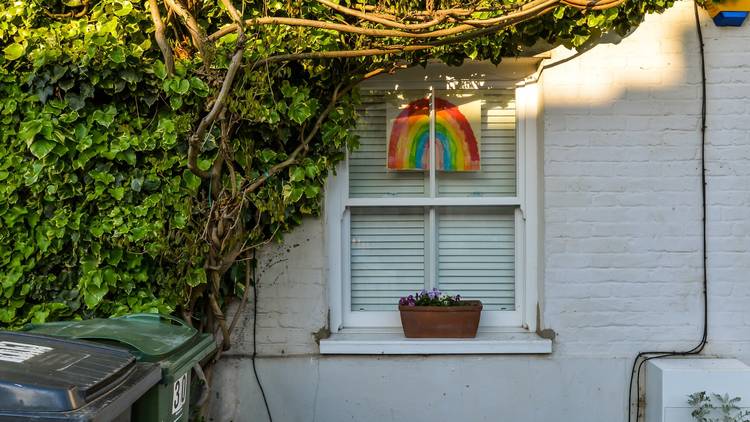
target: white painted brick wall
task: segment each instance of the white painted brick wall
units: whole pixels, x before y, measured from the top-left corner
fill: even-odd
[[[315,219],[308,219],[296,230],[286,236],[283,244],[272,244],[264,248],[257,257],[259,262],[257,273],[259,279],[258,290],[259,301],[257,334],[259,355],[293,355],[317,353],[318,349],[312,334],[327,326],[327,290],[324,268],[325,264],[322,221]],[[252,294],[250,300],[234,334],[232,349],[227,353],[230,355],[246,355],[252,353]]]
[[[632,35],[618,44],[599,45],[570,61],[544,71],[544,214],[545,220],[544,325],[557,331],[556,355],[577,355],[629,357],[642,348],[688,348],[699,336],[701,263],[699,127],[700,97],[698,47],[690,2],[682,2],[663,15],[652,16]],[[722,353],[724,347],[750,354],[750,279],[750,105],[750,26],[719,30],[703,15],[708,73],[708,112],[709,234],[712,323],[710,352]],[[321,220],[310,219],[281,245],[266,247],[260,257],[259,353],[263,355],[317,354],[313,333],[326,325],[327,311],[323,229]],[[249,305],[231,353],[244,354],[251,350],[251,309]],[[553,62],[573,53],[560,49],[553,51]]]
[[[700,336],[701,241],[700,220],[699,55],[690,2],[683,2],[662,16],[652,16],[632,35],[617,45],[601,45],[570,62],[544,72],[545,132],[545,243],[544,324],[558,332],[557,353],[564,355],[613,356],[629,357],[643,349],[690,348]],[[703,13],[708,73],[708,114],[709,267],[711,300],[710,353],[750,356],[750,320],[748,279],[750,240],[750,112],[750,32],[748,28],[716,29]],[[557,50],[555,59],[570,53]]]
[[[667,13],[649,17],[641,27],[617,45],[599,45],[571,61],[543,71],[544,121],[544,245],[543,326],[557,332],[553,354],[541,357],[486,357],[483,365],[500,371],[510,360],[531,373],[553,363],[552,378],[566,372],[604,374],[611,384],[604,387],[595,375],[575,380],[570,394],[549,393],[549,414],[524,419],[522,409],[516,420],[624,421],[629,362],[639,350],[684,349],[694,346],[701,334],[702,245],[700,219],[699,57],[691,2],[681,1]],[[740,28],[716,28],[702,11],[708,71],[708,219],[710,335],[707,354],[750,360],[750,23]],[[326,325],[327,311],[323,221],[309,219],[281,245],[270,246],[261,253],[259,352],[264,355],[318,354],[312,333]],[[348,388],[376,396],[382,393],[345,379],[354,372],[336,363],[341,361],[377,376],[384,361],[416,364],[427,386],[435,381],[427,375],[448,365],[455,370],[475,362],[469,356],[432,359],[387,357],[355,359],[311,356],[312,361],[288,359],[291,365],[300,365],[311,386],[286,388],[283,380],[265,379],[276,391],[314,406],[318,415],[337,415],[317,394],[330,386],[331,380],[321,379],[321,365],[340,382],[341,395]],[[241,383],[255,383],[246,375],[249,362],[242,360],[252,350],[250,306],[235,340],[226,381],[242,376]],[[596,410],[578,401],[577,391],[588,400],[588,387],[610,392],[595,401],[609,404]],[[347,402],[344,397],[336,403],[342,414],[367,415],[366,402]],[[286,370],[278,359],[266,359],[264,368],[280,376]],[[396,390],[392,394],[429,399],[431,393]],[[250,404],[226,402],[238,409],[261,409],[255,395]],[[524,403],[497,398],[498,406],[524,409]],[[285,420],[310,420],[306,408]],[[553,52],[553,60],[566,58],[571,52],[560,49]],[[497,389],[516,380],[499,377]],[[529,409],[545,409],[529,398]],[[480,397],[467,393],[463,400]]]

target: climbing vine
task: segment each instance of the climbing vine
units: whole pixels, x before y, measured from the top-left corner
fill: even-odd
[[[434,60],[457,66],[466,60],[488,60],[495,63],[539,45],[581,47],[608,32],[628,33],[648,13],[665,11],[673,0],[407,0],[365,1],[307,0],[303,1],[215,0],[9,0],[0,3],[0,318],[0,326],[14,328],[28,322],[113,315],[140,311],[177,313],[202,330],[215,333],[226,350],[236,321],[223,315],[230,300],[246,302],[255,250],[299,225],[303,217],[318,214],[326,176],[358,142],[352,131],[356,121],[357,83],[374,76]]]

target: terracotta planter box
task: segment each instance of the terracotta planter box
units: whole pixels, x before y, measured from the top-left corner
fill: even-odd
[[[471,301],[463,301],[464,305],[456,306],[410,306],[400,305],[399,309],[404,333],[407,338],[475,338],[479,323],[482,307],[481,301],[473,300]]]

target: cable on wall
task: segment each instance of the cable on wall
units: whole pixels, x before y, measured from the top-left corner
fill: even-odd
[[[628,415],[627,422],[632,422],[632,396],[634,379],[636,394],[636,422],[640,420],[639,410],[641,403],[640,395],[641,391],[640,378],[642,367],[649,360],[668,357],[692,355],[700,354],[706,346],[708,337],[708,299],[707,246],[707,232],[706,211],[707,207],[706,188],[706,164],[705,160],[706,150],[706,102],[706,71],[703,32],[701,28],[697,1],[694,1],[694,12],[697,36],[699,41],[702,95],[701,100],[701,171],[702,219],[703,267],[703,289],[702,293],[703,305],[703,332],[699,343],[691,349],[686,351],[656,351],[640,352],[634,359],[631,371],[628,395]]]
[[[258,298],[257,281],[256,273],[257,263],[255,251],[253,249],[253,258],[252,262],[253,268],[253,298],[254,302],[253,307],[253,329],[252,333],[253,341],[253,348],[251,360],[253,372],[258,386],[260,390],[268,417],[269,422],[273,422],[272,416],[270,411],[265,392],[259,377],[256,366],[257,346],[257,320]]]

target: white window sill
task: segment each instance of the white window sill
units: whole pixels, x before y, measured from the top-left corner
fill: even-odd
[[[494,332],[480,329],[476,337],[468,339],[411,339],[404,337],[403,332],[390,330],[386,331],[378,331],[344,330],[320,341],[320,354],[372,354],[401,355],[462,354],[547,354],[552,352],[552,340],[542,338],[533,333],[525,332]]]

